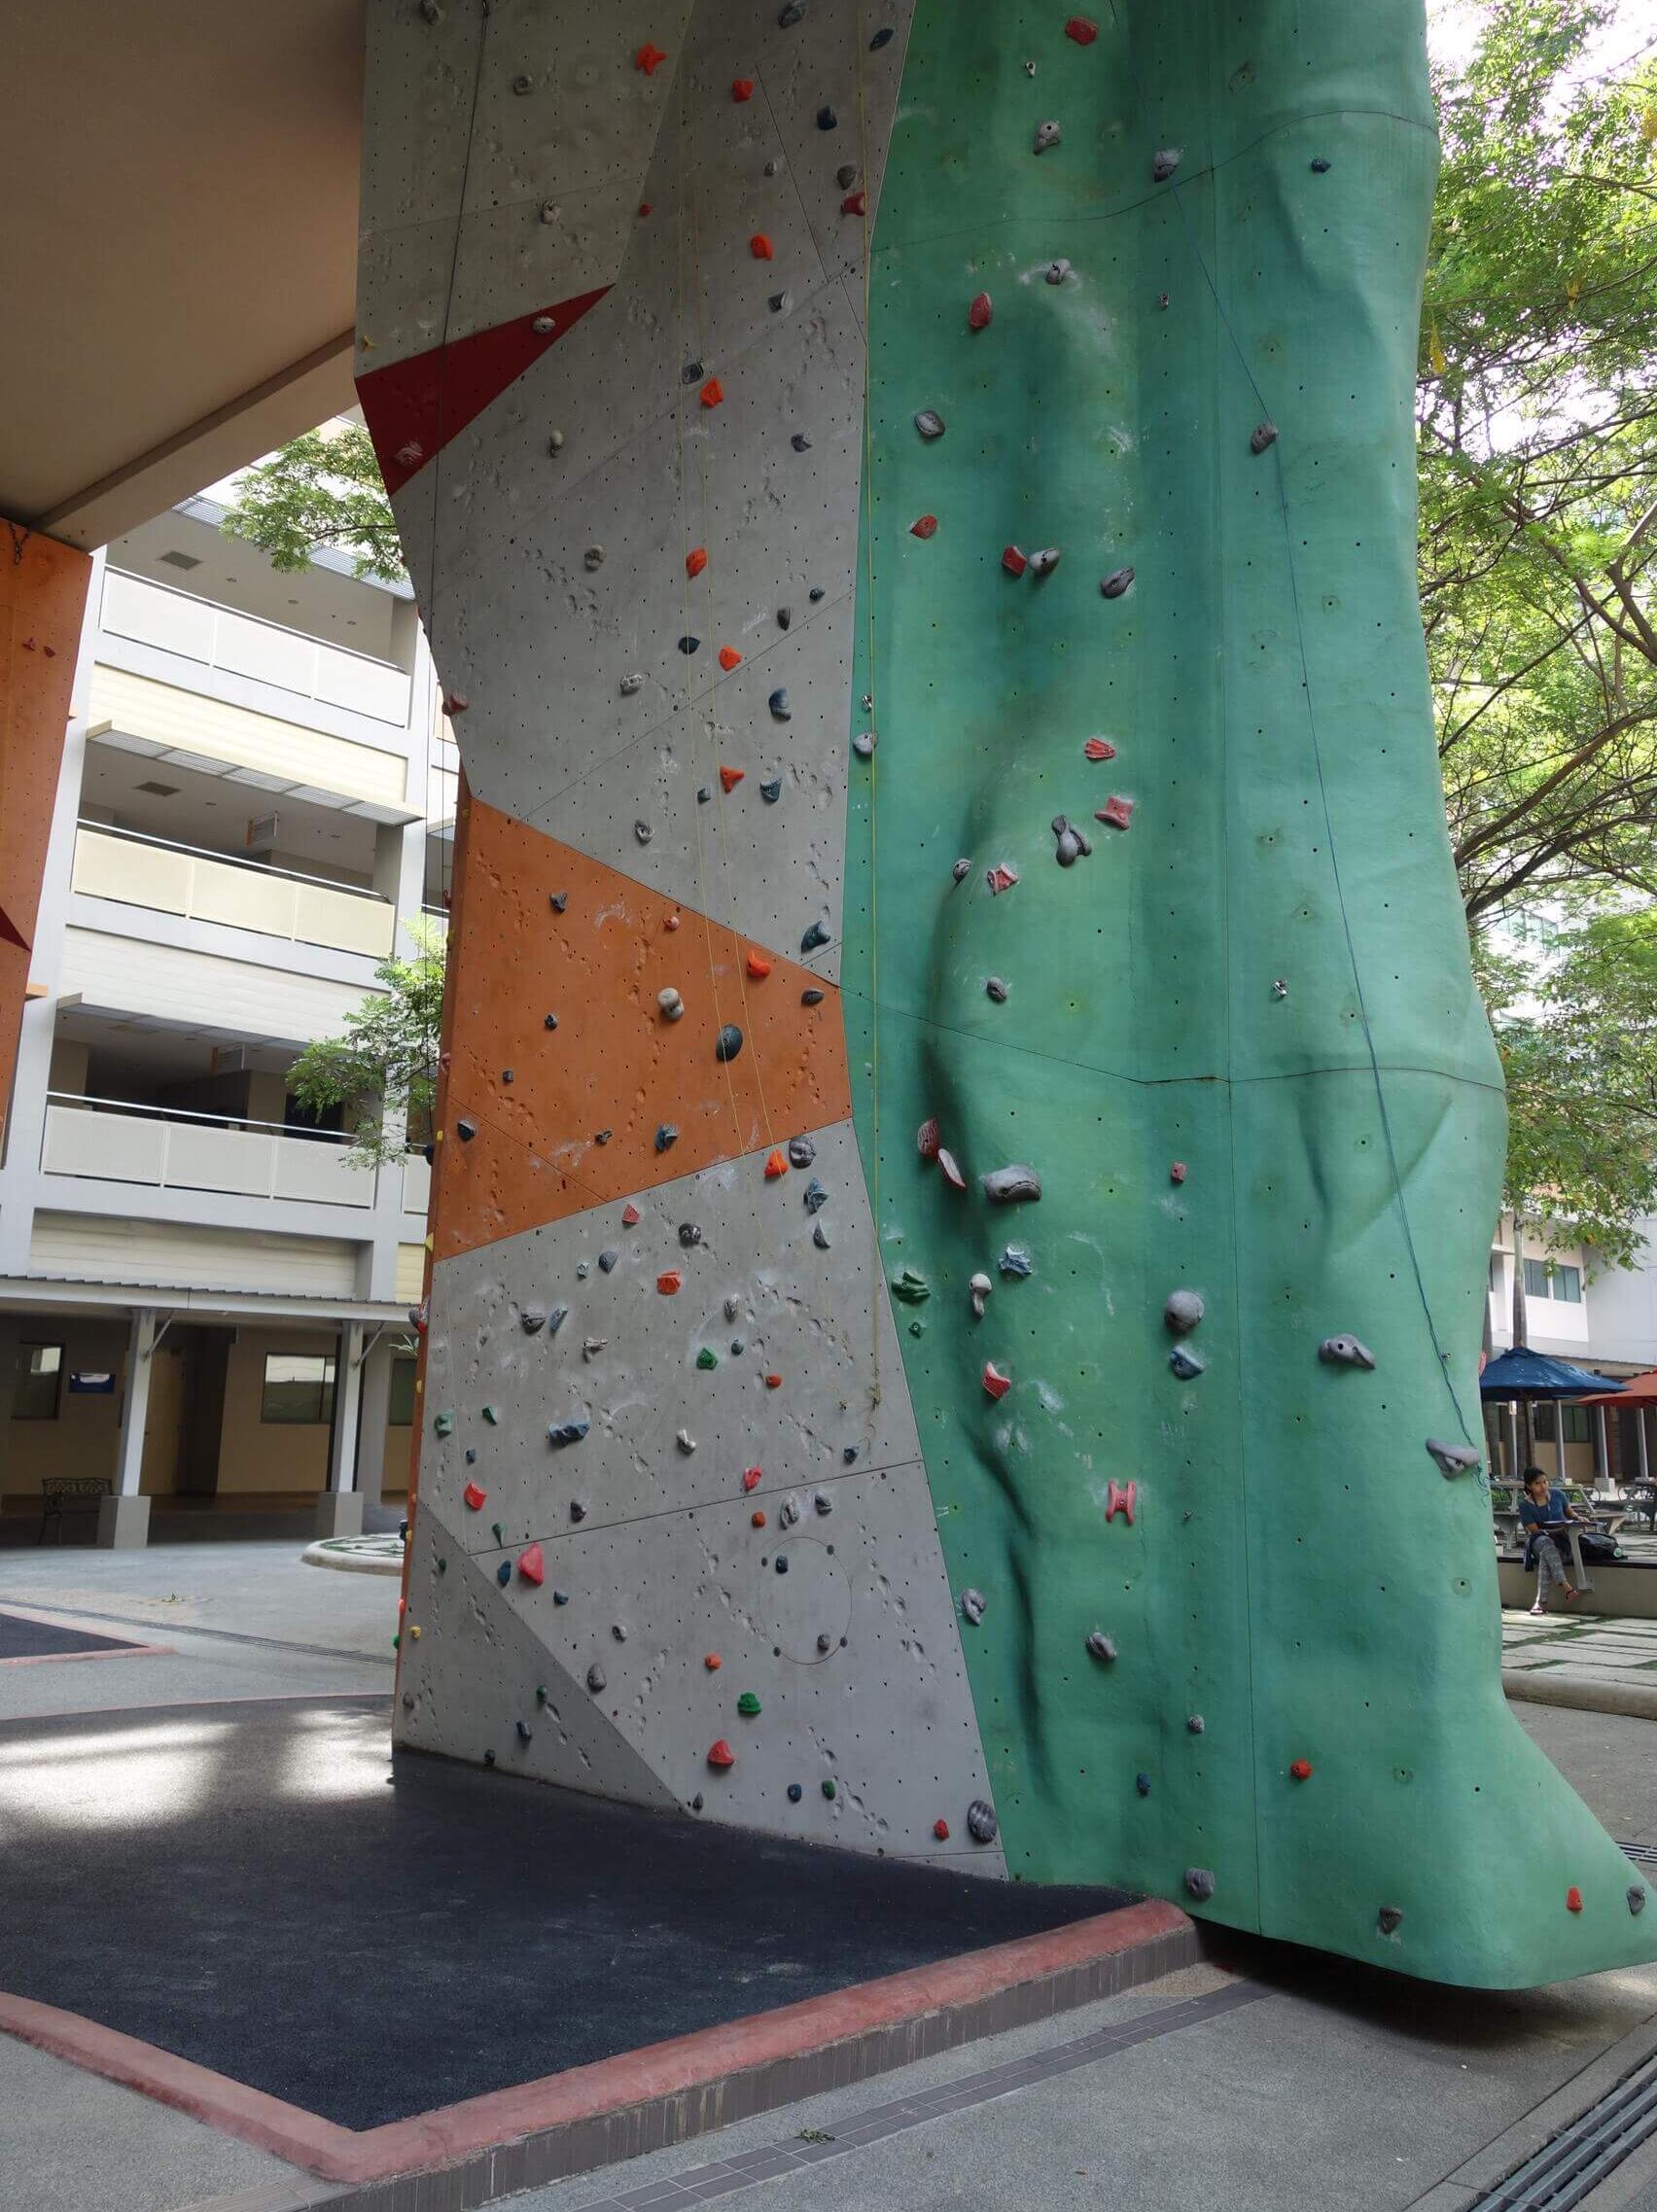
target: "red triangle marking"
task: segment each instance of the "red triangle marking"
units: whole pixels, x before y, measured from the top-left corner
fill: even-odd
[[[356,386],[388,493],[396,493],[437,453],[580,320],[611,288],[606,286],[515,317],[507,322],[356,377]],[[535,330],[536,321],[549,321],[549,330]]]
[[[28,942],[18,931],[4,907],[0,905],[0,942],[9,943],[25,951],[29,950]]]

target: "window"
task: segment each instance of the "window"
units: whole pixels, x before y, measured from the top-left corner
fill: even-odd
[[[12,1419],[50,1421],[58,1417],[63,1348],[61,1344],[24,1343],[18,1346],[12,1407]]]
[[[333,1419],[335,1363],[333,1354],[269,1353],[265,1355],[261,1419],[265,1423],[329,1423]]]
[[[1555,1268],[1553,1282],[1553,1295],[1556,1300],[1575,1304],[1581,1304],[1581,1273],[1577,1267],[1560,1263]]]
[[[1568,1444],[1586,1444],[1593,1441],[1592,1412],[1589,1408],[1569,1404],[1559,1406],[1543,1401],[1534,1406],[1534,1423],[1535,1436],[1541,1440],[1554,1441],[1556,1436],[1556,1415],[1563,1414],[1564,1441]]]
[[[392,1362],[389,1385],[388,1422],[393,1425],[412,1425],[414,1411],[414,1387],[417,1363],[413,1356],[395,1356]]]
[[[1582,1304],[1581,1270],[1576,1266],[1527,1257],[1524,1262],[1526,1296],[1536,1298],[1552,1298],[1557,1302]]]

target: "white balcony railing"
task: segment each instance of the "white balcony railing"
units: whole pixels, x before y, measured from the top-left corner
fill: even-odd
[[[393,905],[374,893],[93,824],[78,825],[71,887],[77,893],[382,960],[392,950],[395,917]]]
[[[402,1170],[402,1205],[405,1212],[425,1216],[429,1213],[432,1174],[431,1167],[420,1153],[408,1153],[404,1160]]]
[[[374,1203],[375,1173],[345,1159],[348,1139],[326,1132],[297,1137],[279,1125],[200,1115],[70,1094],[49,1093],[40,1167],[44,1174],[135,1184],[366,1209]]]
[[[399,667],[111,567],[105,573],[100,623],[107,633],[162,650],[200,664],[405,728],[409,715],[410,676]]]

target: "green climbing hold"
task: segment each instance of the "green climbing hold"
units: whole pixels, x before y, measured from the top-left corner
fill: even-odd
[[[498,1543],[504,1541],[504,1525],[497,1521],[491,1525],[493,1533]]]
[[[453,1414],[449,1410],[439,1411],[434,1420],[434,1433],[441,1438],[446,1438],[453,1433]]]
[[[718,1356],[710,1348],[704,1347],[698,1352],[696,1362],[698,1369],[706,1371],[716,1368],[718,1364]]]
[[[545,1685],[538,1685],[535,1692],[535,1700],[538,1706],[545,1706],[547,1700],[547,1693]]]
[[[904,1303],[918,1304],[931,1296],[931,1286],[925,1276],[907,1265],[891,1282],[893,1295]]]
[[[836,1796],[836,1784],[832,1777],[823,1779],[821,1787],[823,1797],[828,1800],[833,1800]]]
[[[499,1424],[499,1411],[493,1404],[485,1404],[482,1409],[482,1419],[488,1425],[495,1426]]]
[[[446,1572],[446,1557],[439,1557],[437,1563],[438,1572],[441,1574]]]
[[[759,1714],[761,1710],[760,1701],[757,1694],[751,1691],[746,1691],[739,1696],[737,1706],[738,1712],[744,1717],[754,1717]]]

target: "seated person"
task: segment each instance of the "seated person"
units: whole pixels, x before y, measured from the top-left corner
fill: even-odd
[[[1524,1469],[1524,1495],[1519,1508],[1520,1524],[1527,1536],[1525,1566],[1537,1572],[1537,1595],[1531,1611],[1538,1616],[1548,1612],[1548,1596],[1554,1587],[1560,1586],[1568,1602],[1580,1595],[1569,1580],[1564,1550],[1556,1536],[1572,1521],[1592,1523],[1592,1518],[1573,1509],[1563,1487],[1551,1486],[1544,1471],[1534,1466]]]

